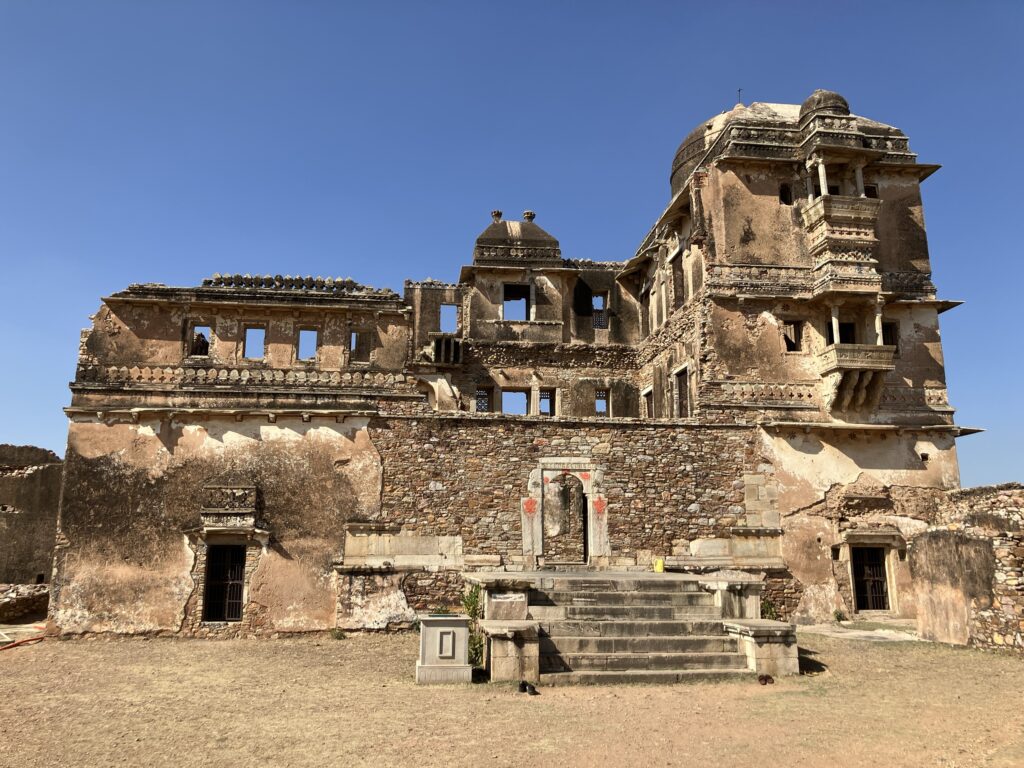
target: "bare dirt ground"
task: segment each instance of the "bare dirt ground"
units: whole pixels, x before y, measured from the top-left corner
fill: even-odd
[[[654,687],[542,688],[541,696],[529,697],[499,684],[417,688],[412,679],[418,639],[409,634],[238,641],[143,639],[48,641],[0,653],[0,765],[6,767],[65,766],[480,766],[612,765],[617,766],[1024,766],[1024,658],[912,642],[860,642],[802,633],[801,643],[816,673],[762,687],[751,681]]]

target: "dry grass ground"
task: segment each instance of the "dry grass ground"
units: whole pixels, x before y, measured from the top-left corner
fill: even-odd
[[[762,687],[752,682],[671,686],[542,689],[542,696],[527,697],[506,686],[417,687],[412,681],[417,637],[375,635],[251,641],[125,640],[49,641],[0,653],[0,765],[22,768],[41,766],[319,766],[481,765],[748,766],[1024,766],[1024,659],[920,643],[867,643],[803,634],[800,642],[826,670]]]

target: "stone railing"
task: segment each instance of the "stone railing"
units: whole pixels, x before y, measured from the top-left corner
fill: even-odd
[[[886,345],[845,344],[835,344],[828,347],[818,355],[819,374],[824,375],[837,371],[856,370],[885,371],[895,369],[894,359],[897,347]]]
[[[801,213],[806,230],[812,231],[823,223],[843,229],[845,234],[866,234],[873,237],[874,229],[882,203],[880,199],[837,195],[823,195],[801,209]]]
[[[225,366],[196,367],[168,366],[85,366],[79,369],[76,379],[76,383],[111,383],[135,385],[178,385],[183,386],[208,385],[316,387],[395,387],[413,389],[405,374],[367,371],[326,371]]]

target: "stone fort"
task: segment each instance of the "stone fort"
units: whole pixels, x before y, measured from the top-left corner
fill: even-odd
[[[713,615],[825,622],[838,613],[915,617],[924,636],[952,642],[1024,646],[1020,485],[960,490],[955,441],[975,430],[956,425],[946,389],[938,316],[960,303],[939,297],[932,278],[919,185],[939,167],[919,162],[900,129],[852,113],[842,95],[817,90],[802,104],[742,103],[694,128],[670,164],[670,198],[635,251],[614,262],[565,257],[554,227],[528,210],[517,220],[494,210],[454,282],[406,281],[402,294],[336,278],[218,273],[191,288],[141,282],[105,298],[82,337],[71,401],[50,610],[53,631],[225,636],[408,626],[419,612],[457,605],[467,580],[488,585],[527,583],[537,601],[539,580],[577,575],[665,572],[701,585]],[[529,613],[542,620],[559,601]]]

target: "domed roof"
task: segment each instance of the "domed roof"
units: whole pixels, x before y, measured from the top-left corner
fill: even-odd
[[[835,92],[821,89],[817,89],[802,103],[799,115],[801,120],[807,115],[819,112],[824,112],[829,114],[846,115],[850,114],[849,104],[843,96]]]

